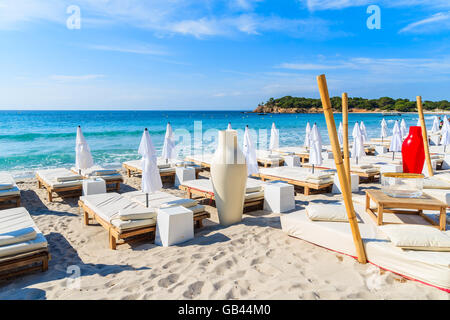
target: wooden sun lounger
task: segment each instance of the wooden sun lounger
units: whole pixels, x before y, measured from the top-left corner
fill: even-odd
[[[281,177],[264,174],[259,173],[257,176],[263,181],[269,180],[270,181],[282,181],[292,185],[294,185],[294,187],[298,187],[303,188],[303,192],[305,196],[311,195],[312,194],[312,190],[316,191],[316,193],[330,193],[332,190],[333,182],[331,182],[324,184],[316,184],[304,181],[295,180]]]
[[[150,239],[154,241],[156,232],[156,224],[151,226],[147,226],[123,231],[117,228],[110,223],[106,221],[98,215],[81,200],[78,201],[79,208],[83,210],[83,220],[85,225],[88,226],[91,220],[95,220],[108,231],[109,249],[116,250],[117,246],[120,245],[133,242],[146,236],[150,236]],[[206,211],[198,214],[194,214],[194,226],[198,228],[203,227],[203,219],[210,218],[210,214]]]
[[[33,272],[40,271],[44,272],[48,270],[48,263],[51,258],[48,249],[41,249],[31,252],[18,254],[10,257],[0,258],[0,279],[9,278],[24,274]]]
[[[136,167],[128,164],[127,163],[123,163],[122,165],[125,170],[126,170],[128,178],[129,177],[133,176],[131,175],[142,174],[142,169]],[[160,169],[160,174],[161,178],[165,177],[169,177],[175,179],[175,171],[166,171],[168,172],[162,171]],[[196,177],[197,179],[199,174],[202,170],[202,168],[195,168],[196,170]]]
[[[69,186],[65,187],[55,188],[48,184],[37,174],[36,173],[36,178],[38,182],[38,187],[40,190],[43,186],[47,191],[48,199],[49,202],[53,202],[53,199],[57,197],[63,198],[66,197],[76,197],[81,195],[82,193],[82,185]],[[56,195],[55,197],[53,194],[54,192]]]
[[[191,199],[195,196],[201,197],[209,200],[209,204],[212,205],[212,202],[215,201],[215,197],[214,193],[184,185],[179,185],[179,189],[186,192],[187,198]],[[249,212],[253,210],[262,210],[264,205],[264,194],[263,196],[251,199],[245,199],[244,204],[244,212]]]
[[[265,168],[272,167],[273,165],[274,159],[257,159],[258,165],[263,166]],[[279,159],[278,163],[274,164],[277,166],[282,166],[284,165],[284,161],[283,159]]]
[[[373,182],[380,178],[380,173],[379,171],[375,172],[369,172],[369,173],[358,171],[351,170],[351,173],[354,174],[358,175],[360,179],[360,183],[364,183],[365,182],[370,183],[368,182]],[[320,167],[316,166],[315,168],[319,170],[329,170],[334,168],[326,167]],[[311,166],[310,167],[307,163],[304,167],[310,168]]]
[[[123,179],[122,176],[118,177],[115,179],[109,179],[107,180],[105,179],[107,190],[108,191],[114,191],[119,192],[120,190],[121,183],[123,183]],[[88,176],[82,175],[83,179],[89,179],[93,178],[92,176]],[[72,173],[78,174],[78,172],[71,170]],[[102,178],[102,176],[95,176],[98,178]]]

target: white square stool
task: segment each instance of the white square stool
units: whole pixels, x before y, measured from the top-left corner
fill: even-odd
[[[269,211],[276,213],[281,213],[289,211],[295,209],[295,199],[294,186],[292,185],[281,182],[274,182],[272,183],[267,183],[264,188],[264,210]]]
[[[375,146],[375,155],[382,154],[388,153],[387,152],[387,147],[383,146]]]
[[[175,178],[175,186],[177,187],[182,184],[186,181],[193,180],[195,180],[196,174],[195,168],[191,167],[176,167]]]
[[[402,173],[403,171],[403,166],[401,165],[390,164],[386,165],[381,165],[380,168],[380,174],[389,172],[398,173]]]
[[[185,207],[179,206],[174,207],[158,209],[155,240],[155,244],[165,247],[182,243],[194,238],[194,233],[193,212]]]
[[[351,191],[354,192],[359,192],[359,176],[355,174],[350,174],[351,180]],[[337,194],[342,193],[342,189],[340,185],[339,179],[337,173],[334,177],[334,183],[332,188],[332,192],[333,194]]]
[[[301,162],[299,157],[295,155],[294,155],[283,156],[284,160],[285,166],[292,167],[299,167],[301,166]]]
[[[445,154],[444,159],[442,165],[442,169],[445,170],[450,169],[450,156],[449,154]]]
[[[89,179],[83,180],[82,191],[83,196],[98,194],[102,194],[107,192],[106,189],[106,183],[104,179],[100,178],[92,178],[94,179]]]

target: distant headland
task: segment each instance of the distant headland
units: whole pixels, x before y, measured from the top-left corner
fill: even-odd
[[[286,96],[278,99],[271,98],[266,102],[260,103],[253,112],[258,113],[322,113],[322,108],[321,99]],[[374,113],[391,112],[417,112],[416,102],[408,99],[395,99],[388,97],[383,97],[376,99],[368,99],[357,97],[349,98],[349,112],[357,113],[358,112]],[[424,101],[423,105],[425,110],[429,111],[440,112],[450,111],[450,102],[445,99],[440,101]],[[331,102],[334,110],[338,112],[342,112],[342,101],[341,97],[332,97]]]

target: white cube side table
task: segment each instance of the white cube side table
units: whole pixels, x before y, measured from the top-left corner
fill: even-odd
[[[294,186],[286,183],[280,182],[274,182],[272,183],[267,183],[264,188],[264,210],[269,211],[276,213],[281,213],[289,211],[295,209],[295,199]]]
[[[442,166],[442,169],[445,170],[450,169],[450,156],[449,154],[445,154]]]
[[[351,192],[359,192],[359,176],[355,174],[351,174]],[[337,173],[334,177],[334,183],[332,189],[332,193],[334,194],[338,194],[342,193],[342,188],[341,188],[339,179]]]
[[[175,186],[177,187],[182,184],[186,181],[193,180],[195,180],[196,176],[196,171],[194,167],[176,167],[175,178]]]
[[[155,240],[155,244],[165,247],[182,243],[190,240],[194,238],[194,233],[193,212],[185,207],[178,206],[176,207],[158,209]]]
[[[380,174],[390,172],[398,173],[402,173],[403,171],[403,166],[401,165],[390,164],[386,165],[381,165],[380,168]]]
[[[375,155],[382,154],[388,153],[387,152],[387,147],[383,146],[375,146]]]
[[[94,179],[89,179],[83,180],[82,192],[83,196],[98,194],[106,193],[107,192],[106,187],[106,183],[104,179],[100,178],[92,178]]]
[[[285,166],[292,167],[301,167],[301,164],[300,157],[293,155],[283,156],[284,160]]]

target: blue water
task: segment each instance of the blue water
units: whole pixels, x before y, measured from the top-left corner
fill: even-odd
[[[260,148],[267,148],[269,139],[271,125],[274,121],[280,132],[280,147],[303,145],[305,125],[307,121],[318,124],[324,143],[329,142],[325,121],[323,114],[273,114],[264,116],[233,111],[0,111],[0,171],[9,171],[16,177],[32,176],[35,170],[43,168],[62,167],[71,167],[75,161],[75,146],[76,126],[81,125],[92,152],[95,163],[107,167],[120,167],[123,161],[139,158],[137,151],[143,129],[148,128],[157,151],[161,153],[167,121],[170,121],[176,134],[178,152],[180,157],[201,149],[200,140],[202,140],[204,152],[213,152],[216,144],[216,130],[225,130],[229,121],[234,129],[239,129],[241,141],[245,124],[255,130],[254,138]],[[350,130],[355,122],[363,120],[366,126],[369,138],[379,137],[379,125],[383,116],[379,114],[349,114]],[[404,115],[386,117],[390,135],[395,120],[404,118],[408,126],[416,125],[418,114],[402,114]],[[197,128],[198,135],[194,135],[194,125],[195,121],[201,121],[201,131]],[[427,126],[431,129],[433,115],[426,115]],[[192,148],[181,147],[189,138],[192,143]],[[342,116],[337,113],[335,116],[337,127]]]

